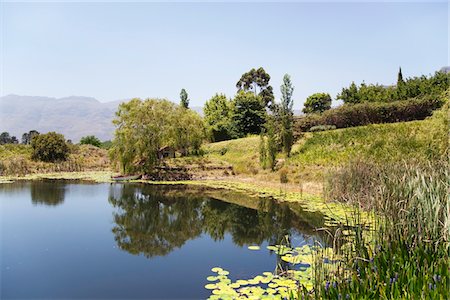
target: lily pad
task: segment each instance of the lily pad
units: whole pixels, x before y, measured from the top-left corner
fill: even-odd
[[[213,290],[217,287],[216,284],[206,284],[205,287],[207,289]]]

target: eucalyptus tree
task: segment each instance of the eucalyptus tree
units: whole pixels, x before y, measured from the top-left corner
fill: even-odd
[[[252,68],[249,72],[244,73],[236,84],[238,92],[243,91],[249,91],[253,92],[255,96],[259,96],[263,102],[265,106],[271,106],[274,101],[273,88],[269,84],[270,79],[270,75],[261,67],[257,69]]]

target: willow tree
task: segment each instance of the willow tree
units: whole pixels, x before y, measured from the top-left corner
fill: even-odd
[[[173,103],[166,100],[150,99],[143,101],[139,99],[132,99],[131,101],[121,104],[116,113],[116,118],[112,121],[116,127],[114,140],[110,152],[113,165],[120,168],[122,172],[126,173],[151,171],[159,162],[158,155],[159,149],[164,146],[170,146],[186,154],[190,149],[198,150],[203,138],[203,123],[199,115],[192,111],[188,111]]]

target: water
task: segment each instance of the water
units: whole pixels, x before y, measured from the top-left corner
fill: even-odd
[[[59,181],[37,182],[0,183],[1,251],[1,298],[184,298],[206,298],[210,292],[204,288],[207,276],[212,275],[211,267],[219,266],[231,272],[231,279],[244,279],[268,271],[274,271],[277,263],[277,256],[265,249],[266,245],[279,243],[288,234],[293,245],[311,243],[313,239],[321,239],[312,228],[323,223],[323,216],[303,212],[297,205],[277,204],[273,201],[246,197],[237,193],[198,188],[152,186],[141,184],[90,184]],[[246,248],[250,245],[261,245],[261,251],[251,251]]]

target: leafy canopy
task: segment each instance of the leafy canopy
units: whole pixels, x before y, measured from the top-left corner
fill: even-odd
[[[70,151],[68,146],[63,135],[55,132],[49,132],[49,133],[37,135],[31,140],[32,154],[33,159],[39,160],[47,162],[52,162],[63,161],[67,159]]]
[[[189,107],[189,101],[190,101],[188,97],[188,94],[184,88],[182,90],[181,88],[180,97],[180,104],[182,107],[187,108]]]
[[[236,96],[234,100],[233,111],[233,122],[236,127],[239,136],[244,136],[248,134],[259,134],[265,123],[266,119],[266,110],[264,105],[260,97],[255,95],[251,92],[247,92],[241,91]]]
[[[88,145],[86,144],[92,145],[97,147],[101,147],[102,146],[102,142],[96,137],[93,135],[89,135],[91,136],[86,136],[81,138],[80,140],[80,144],[82,144]]]
[[[331,108],[331,104],[332,100],[330,95],[326,93],[315,93],[307,98],[306,102],[304,103],[304,107],[303,112],[308,114],[309,113],[321,113]]]
[[[183,153],[187,153],[189,150],[198,151],[204,136],[204,131],[203,122],[200,116],[192,110],[186,110],[186,109],[166,100],[150,99],[142,100],[135,98],[128,102],[120,105],[116,114],[116,118],[112,121],[116,127],[115,135],[110,152],[113,164],[120,167],[124,173],[151,171],[155,165],[159,163],[158,153],[161,147],[169,146]]]
[[[232,121],[233,104],[232,101],[227,99],[225,95],[221,94],[217,94],[207,101],[203,109],[205,123],[210,139],[215,142],[231,139],[237,136],[234,125]]]
[[[274,101],[273,88],[269,84],[270,79],[270,75],[261,67],[257,69],[252,68],[249,72],[244,73],[236,84],[238,92],[245,91],[250,91],[259,96],[263,102],[265,106],[272,105]]]

